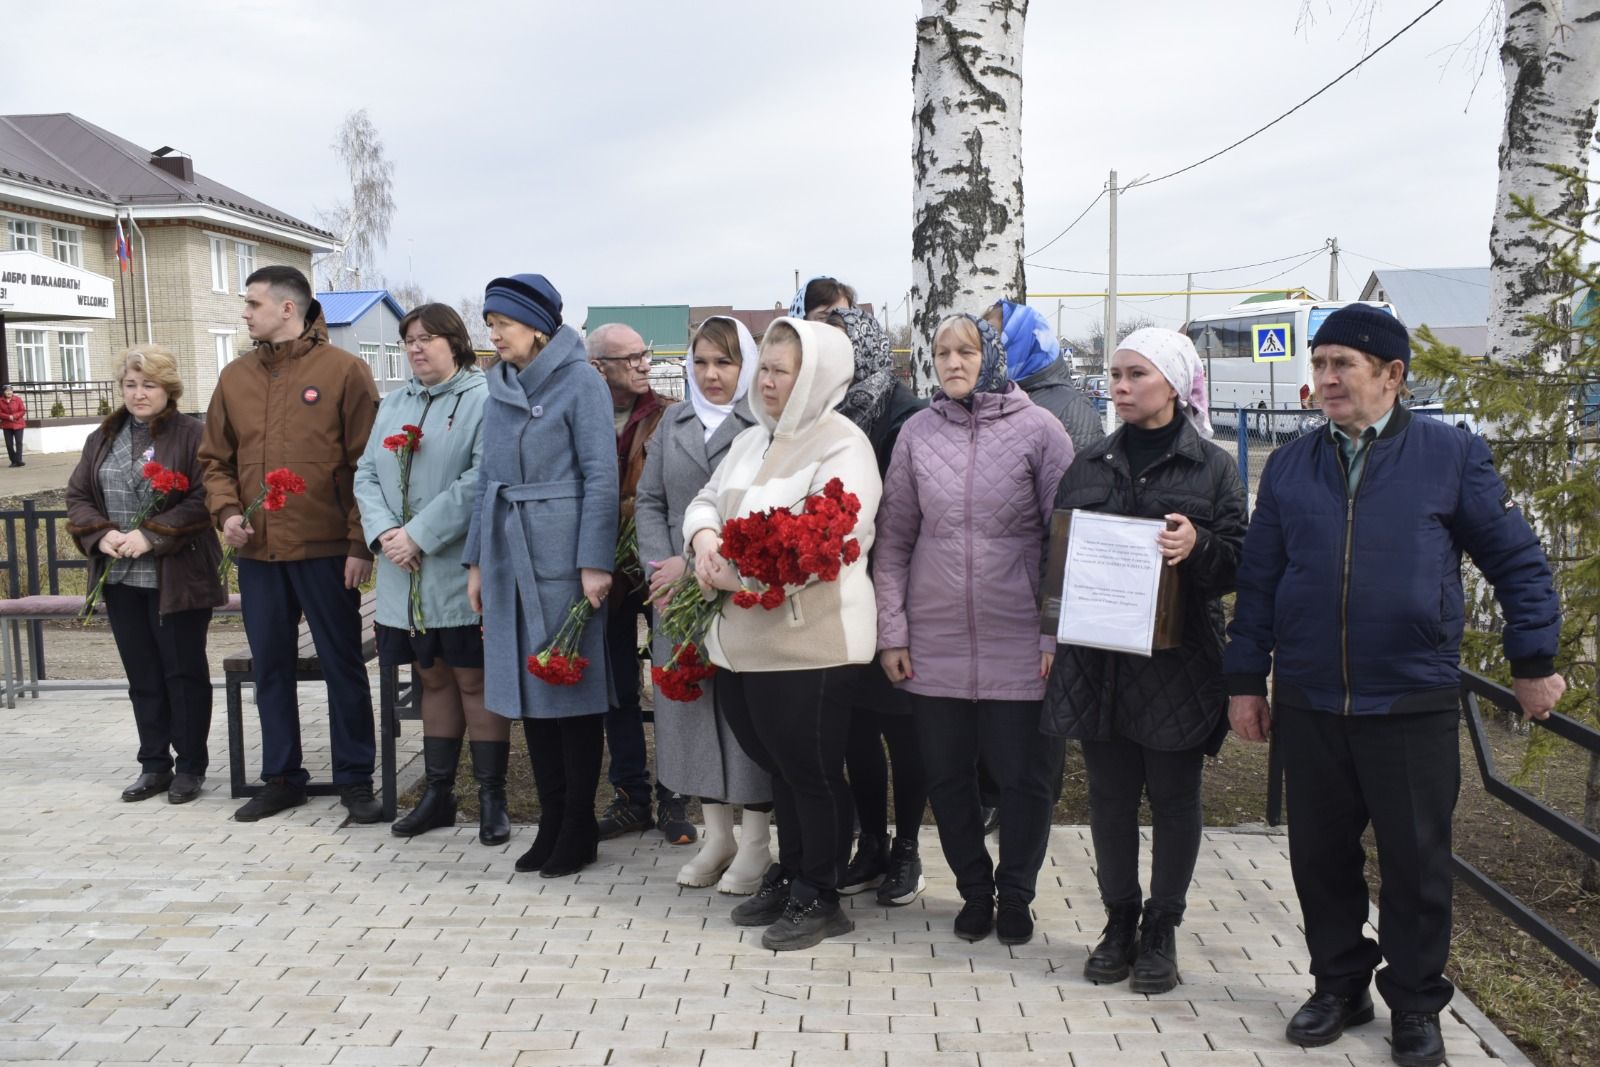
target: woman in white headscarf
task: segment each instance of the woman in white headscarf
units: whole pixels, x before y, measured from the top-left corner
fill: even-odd
[[[651,594],[666,590],[687,568],[681,529],[685,509],[708,481],[739,433],[756,424],[747,397],[757,366],[757,344],[744,324],[728,316],[706,318],[692,337],[686,387],[690,403],[671,406],[650,443],[634,503],[640,556],[647,564]],[[678,794],[701,797],[706,832],[700,852],[679,870],[678,883],[690,887],[717,885],[719,892],[753,894],[771,864],[769,822],[772,796],[770,778],[742,749],[716,708],[709,682],[702,697],[690,702],[673,701],[657,688],[653,707],[658,781]],[[663,665],[671,655],[670,640],[653,637],[652,661]],[[733,804],[743,804],[741,835],[735,841]]]
[[[1211,442],[1203,367],[1189,338],[1170,329],[1148,328],[1132,332],[1115,351],[1110,369],[1112,399],[1123,425],[1093,451],[1081,454],[1060,482],[1055,507],[1167,520],[1168,528],[1156,537],[1167,565],[1178,569],[1183,615],[1181,646],[1144,656],[1058,644],[1043,705],[1042,730],[1081,741],[1089,781],[1090,811],[1098,884],[1110,921],[1085,966],[1085,976],[1094,982],[1115,982],[1132,975],[1131,990],[1147,994],[1169,992],[1179,980],[1175,928],[1181,923],[1201,837],[1200,787],[1203,758],[1218,751],[1228,729],[1226,686],[1220,671],[1225,628],[1220,598],[1231,591],[1247,520],[1246,496],[1233,457]],[[1139,880],[1139,805],[1146,793],[1152,808],[1153,865],[1149,897],[1143,900]]]

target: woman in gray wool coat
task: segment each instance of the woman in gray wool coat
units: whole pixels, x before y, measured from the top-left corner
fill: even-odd
[[[578,332],[561,324],[561,296],[542,275],[522,274],[489,282],[484,302],[485,319],[501,361],[488,372],[489,393],[483,421],[483,449],[477,500],[462,557],[469,569],[468,597],[484,620],[485,704],[491,712],[522,721],[540,805],[537,838],[515,866],[550,878],[573,874],[596,859],[599,832],[592,807],[603,754],[603,718],[610,702],[609,673],[604,644],[604,614],[618,536],[618,479],[609,393],[590,365]],[[573,686],[553,686],[526,672],[527,659],[546,648],[580,595],[597,609],[581,636],[578,654],[589,661],[581,680]]]
[[[726,316],[712,316],[703,321],[691,339],[686,387],[689,402],[672,407],[650,444],[635,500],[640,556],[650,569],[651,595],[661,595],[687,571],[682,529],[685,509],[707,482],[741,431],[757,424],[747,397],[758,359],[756,342],[742,322]],[[716,886],[721,893],[751,895],[771,865],[769,821],[772,793],[770,777],[740,746],[707,684],[701,697],[691,702],[674,701],[657,689],[654,706],[657,776],[672,791],[701,797],[706,830],[700,852],[679,870],[677,883],[691,887]],[[653,637],[653,660],[665,664],[672,651],[666,637]],[[734,837],[732,804],[743,804],[740,839]]]

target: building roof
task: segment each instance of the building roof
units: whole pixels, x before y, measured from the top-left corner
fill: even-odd
[[[1412,330],[1424,324],[1434,329],[1456,327],[1484,327],[1488,321],[1490,268],[1402,269],[1375,270],[1360,295],[1363,300],[1381,299],[1390,302],[1403,322]]]
[[[326,323],[330,327],[335,327],[351,325],[363,317],[368,311],[381,302],[387,305],[397,318],[404,318],[405,312],[387,290],[318,291],[316,298],[322,307]]]
[[[689,305],[634,305],[629,306],[592,306],[588,307],[584,328],[587,333],[607,323],[624,323],[637,331],[647,344],[658,350],[686,350],[689,333]]]
[[[191,204],[218,207],[305,232],[325,241],[338,241],[337,236],[195,172],[191,181],[156,164],[151,152],[69,113],[0,116],[0,179],[34,186],[44,190],[96,201],[112,206],[143,207]]]

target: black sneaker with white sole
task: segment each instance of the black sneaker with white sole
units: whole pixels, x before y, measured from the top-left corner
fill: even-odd
[[[879,906],[890,907],[904,906],[914,901],[924,890],[926,885],[916,840],[896,836],[891,847],[888,871],[877,890],[876,899]]]
[[[851,895],[877,888],[883,881],[889,869],[890,843],[888,838],[862,833],[858,839],[855,856],[850,860],[840,881],[838,892],[843,895]]]

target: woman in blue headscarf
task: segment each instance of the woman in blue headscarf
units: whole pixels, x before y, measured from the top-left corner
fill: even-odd
[[[1044,316],[1029,306],[1002,299],[988,309],[983,318],[1001,335],[1005,348],[1009,377],[1025,390],[1032,401],[1055,415],[1067,431],[1078,454],[1094,451],[1105,436],[1102,416],[1091,400],[1072,384],[1070,362],[1062,357],[1055,331]]]

